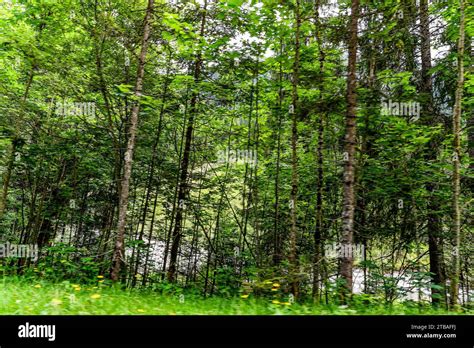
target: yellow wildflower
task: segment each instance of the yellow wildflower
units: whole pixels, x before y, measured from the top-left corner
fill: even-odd
[[[89,297],[92,299],[98,299],[102,296],[99,294],[94,294]]]
[[[245,294],[241,295],[241,298],[245,299],[249,297],[249,294]]]
[[[137,312],[143,313],[146,311],[142,309],[137,309]]]
[[[277,300],[273,300],[272,303],[273,304],[279,304],[281,303]]]
[[[99,275],[98,274],[97,278],[101,279],[105,277],[103,275]]]
[[[41,285],[39,284],[37,284],[33,287],[37,288],[41,288]]]

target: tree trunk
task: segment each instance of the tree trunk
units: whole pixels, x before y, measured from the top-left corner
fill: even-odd
[[[292,136],[291,140],[292,156],[292,187],[290,199],[290,215],[291,219],[290,242],[290,252],[289,256],[291,283],[292,292],[295,298],[298,298],[299,289],[298,278],[297,240],[297,206],[298,180],[297,141],[298,134],[297,131],[297,120],[299,108],[298,103],[299,64],[300,56],[300,29],[301,25],[300,8],[300,1],[296,0],[295,17],[295,54],[293,67],[292,90]]]
[[[281,138],[282,116],[283,88],[282,84],[283,74],[282,63],[280,60],[279,65],[279,76],[278,105],[277,109],[278,117],[276,133],[277,142],[276,147],[277,155],[275,167],[274,196],[275,195],[274,215],[273,238],[274,247],[272,260],[274,266],[279,266],[282,260],[282,252],[280,225],[280,200],[279,196],[280,176],[281,147]],[[280,57],[283,57],[283,41],[280,37]]]
[[[152,149],[152,157],[149,166],[144,206],[142,212],[141,224],[138,239],[142,240],[143,238],[148,211],[151,198],[152,184],[155,173],[155,169],[157,156],[157,148],[159,144],[162,130],[163,128],[163,119],[169,84],[170,83],[169,78],[171,62],[171,55],[170,53],[169,65],[167,70],[161,98],[162,104],[160,109],[158,125],[156,131],[156,135]],[[140,263],[141,248],[138,248],[132,280],[132,286],[135,286],[136,282],[136,276],[137,276]],[[150,234],[148,238],[149,248],[151,247],[151,234],[153,230],[150,228]],[[155,211],[156,207],[154,205],[153,210]],[[152,222],[152,227],[155,222]],[[154,221],[154,214],[152,218]],[[148,252],[147,254],[147,260],[148,258]]]
[[[358,34],[359,0],[352,0],[350,26],[350,34],[348,46],[348,53],[349,57],[348,64],[347,91],[347,104],[345,146],[344,161],[345,159],[344,174],[342,224],[341,247],[343,251],[340,264],[340,276],[345,281],[339,292],[344,303],[348,295],[352,293],[352,275],[353,259],[351,251],[352,250],[354,226],[354,210],[355,199],[354,195],[355,171],[356,127],[356,89],[357,85],[356,74],[357,48]]]
[[[441,237],[442,227],[439,214],[440,206],[439,200],[433,194],[436,189],[436,184],[432,182],[427,184],[427,190],[433,196],[429,199],[427,210],[428,214],[427,219],[428,244],[430,263],[430,271],[432,274],[431,284],[437,286],[445,286],[445,279],[443,270],[442,243]],[[436,116],[432,100],[432,79],[430,73],[431,63],[429,17],[428,6],[428,0],[420,0],[420,24],[422,76],[421,89],[424,98],[422,108],[422,121],[427,125],[432,125],[436,123],[434,116]],[[429,151],[426,160],[434,160],[437,156],[437,144],[433,139],[429,145]],[[444,292],[432,286],[431,290],[432,304],[438,304]]]
[[[176,282],[177,258],[182,234],[181,232],[183,221],[184,204],[188,191],[187,183],[192,139],[194,127],[194,123],[197,112],[197,108],[198,92],[193,88],[190,104],[190,114],[185,136],[185,143],[180,171],[180,176],[178,192],[178,205],[176,211],[176,215],[174,229],[171,237],[172,241],[170,253],[170,262],[167,274],[167,280],[170,282]],[[195,88],[199,81],[201,73],[202,63],[202,53],[200,50],[197,54],[194,66],[194,78]],[[206,19],[207,7],[207,0],[205,0],[202,12],[202,16],[200,32],[200,37],[203,37]]]
[[[316,37],[319,53],[319,68],[318,72],[319,76],[318,80],[319,96],[319,112],[317,126],[318,141],[317,152],[317,167],[316,171],[317,183],[315,224],[314,243],[314,256],[312,293],[313,299],[318,302],[320,301],[320,295],[322,268],[323,259],[322,254],[323,243],[322,236],[323,214],[322,208],[323,184],[323,161],[324,129],[324,116],[327,109],[323,105],[324,77],[323,79],[325,55],[322,45],[321,30],[320,15],[319,17],[320,0],[316,0],[315,7],[315,25]]]
[[[119,278],[119,274],[124,260],[124,246],[126,218],[128,208],[129,192],[129,188],[132,169],[133,159],[138,122],[139,106],[139,102],[135,101],[131,112],[128,141],[124,157],[124,169],[121,183],[121,187],[119,201],[119,213],[117,227],[117,237],[113,257],[113,265],[111,275],[111,279],[116,282]],[[148,4],[145,16],[142,42],[142,46],[139,58],[134,96],[139,99],[142,91],[145,62],[150,34],[150,23],[154,4],[154,0],[148,0]]]
[[[453,186],[453,221],[454,243],[452,274],[450,288],[450,305],[454,307],[458,304],[459,281],[460,273],[460,256],[461,234],[461,212],[459,200],[460,194],[460,167],[461,145],[461,113],[464,82],[464,61],[463,57],[464,53],[465,21],[464,0],[460,0],[460,23],[457,56],[458,77],[455,95],[455,103],[453,113],[453,133],[454,137],[453,170],[452,184]]]

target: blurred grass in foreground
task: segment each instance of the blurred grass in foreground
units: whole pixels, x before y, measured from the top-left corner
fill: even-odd
[[[427,304],[407,303],[398,303],[391,306],[385,306],[382,301],[373,301],[369,304],[355,301],[351,306],[301,304],[297,303],[291,303],[286,299],[255,298],[253,295],[229,298],[217,297],[204,298],[200,296],[185,293],[179,294],[162,294],[152,290],[129,289],[125,290],[109,285],[101,279],[97,279],[97,284],[77,284],[68,282],[54,283],[33,279],[26,279],[7,277],[0,281],[0,314],[5,315],[148,315],[357,315],[399,315],[474,314],[473,310],[464,309],[458,312],[450,312],[440,309],[435,309]]]

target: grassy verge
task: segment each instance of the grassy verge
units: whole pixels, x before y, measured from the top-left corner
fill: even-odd
[[[421,306],[417,305],[397,304],[389,307],[382,305],[378,302],[370,305],[355,304],[348,307],[333,305],[318,306],[310,304],[300,304],[285,302],[276,298],[255,298],[251,295],[245,298],[239,297],[228,298],[216,297],[204,298],[194,295],[185,295],[162,294],[148,290],[126,290],[106,285],[99,280],[96,285],[83,285],[66,282],[54,283],[38,280],[24,280],[16,278],[5,278],[0,283],[0,314],[15,315],[349,315],[360,314],[364,315],[387,314],[405,315],[428,314],[457,314],[440,310],[436,310],[427,305]],[[464,311],[460,314],[473,314],[473,312]]]

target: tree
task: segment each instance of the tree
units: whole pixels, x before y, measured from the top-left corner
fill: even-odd
[[[356,137],[356,109],[357,105],[356,94],[357,83],[356,72],[359,7],[359,0],[352,0],[351,5],[351,15],[350,19],[348,49],[349,54],[348,65],[347,88],[347,109],[345,127],[344,177],[343,182],[344,186],[342,220],[341,248],[344,251],[341,257],[340,270],[340,274],[344,283],[341,289],[341,294],[343,301],[347,301],[347,294],[352,292],[352,269],[353,261],[352,252],[346,252],[352,250],[353,240],[355,199],[354,194],[355,172],[355,154],[357,138]]]
[[[440,219],[440,203],[435,195],[436,187],[436,182],[431,182],[427,184],[427,190],[433,197],[428,201],[427,214],[427,228],[430,264],[430,271],[432,274],[432,284],[431,288],[432,296],[432,303],[439,304],[444,292],[445,280],[443,265],[442,236],[442,227]],[[422,112],[421,117],[423,122],[427,125],[435,125],[437,122],[436,111],[433,106],[431,67],[432,69],[431,56],[431,51],[428,4],[428,0],[420,0],[420,39],[421,61],[421,84],[420,91],[423,95]],[[438,146],[436,138],[430,142],[426,160],[435,160],[438,152]],[[441,291],[439,287],[444,288]]]
[[[292,291],[294,296],[298,299],[299,291],[299,287],[297,277],[299,272],[298,268],[297,241],[297,205],[298,183],[298,159],[297,154],[298,132],[298,117],[299,113],[298,90],[300,55],[300,30],[301,26],[300,9],[300,1],[296,0],[295,13],[295,49],[293,66],[292,87],[292,101],[291,108],[292,120],[291,137],[292,169],[291,184],[292,186],[290,200],[291,232],[290,230],[290,246],[289,261],[291,266],[292,280]]]
[[[185,141],[180,169],[180,174],[178,186],[177,206],[174,226],[171,238],[172,243],[170,253],[170,261],[167,276],[168,281],[172,282],[176,281],[177,259],[182,235],[183,215],[186,203],[186,199],[188,194],[188,182],[191,148],[194,128],[194,124],[198,111],[198,101],[199,93],[197,89],[193,87],[190,103],[189,117],[187,123],[185,137]],[[201,71],[203,62],[201,49],[198,49],[194,63],[194,74],[193,72],[194,85],[197,86],[201,77]],[[201,21],[199,38],[203,38],[205,29],[207,9],[207,0],[205,0],[201,13]]]
[[[138,117],[140,108],[139,101],[142,95],[144,73],[147,51],[150,38],[150,31],[154,4],[154,0],[148,0],[144,21],[142,44],[138,63],[137,74],[134,92],[135,101],[132,107],[128,132],[127,148],[124,155],[123,170],[123,175],[121,181],[119,203],[119,210],[117,226],[117,237],[115,245],[113,260],[113,267],[111,273],[111,278],[114,282],[118,280],[122,264],[124,260],[124,252],[125,230],[127,215],[130,187],[130,181],[132,170],[133,160],[138,122]]]
[[[460,258],[461,236],[461,211],[459,199],[460,199],[460,175],[461,141],[461,124],[462,100],[464,85],[464,52],[465,30],[465,5],[464,0],[460,0],[460,17],[459,34],[457,50],[457,63],[458,75],[455,96],[455,102],[453,110],[453,133],[454,137],[453,142],[453,174],[452,178],[453,192],[452,198],[453,202],[453,230],[454,234],[453,267],[450,288],[450,305],[454,307],[458,304],[459,281],[460,271]]]

